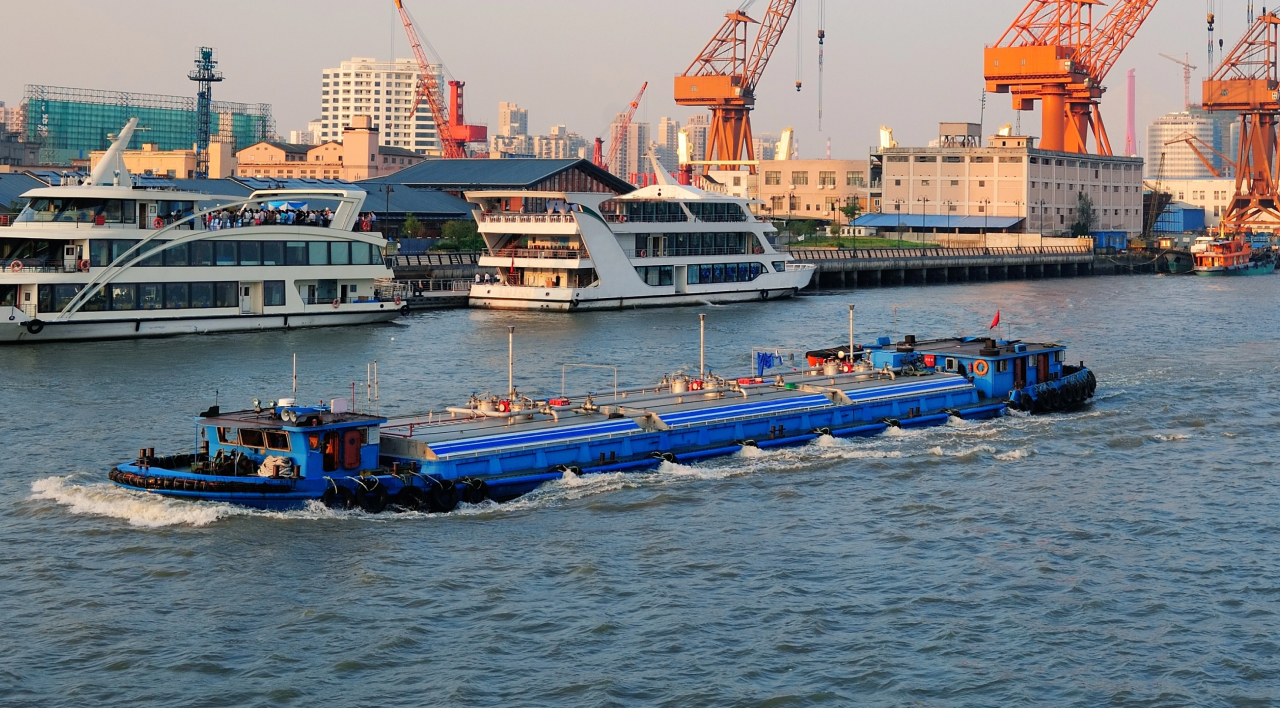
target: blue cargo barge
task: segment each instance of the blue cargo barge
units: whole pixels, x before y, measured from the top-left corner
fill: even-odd
[[[650,469],[665,461],[686,463],[735,453],[746,446],[769,448],[802,444],[822,436],[852,437],[877,435],[890,427],[915,428],[945,424],[952,417],[973,421],[1001,416],[1011,406],[1031,412],[1047,412],[1082,404],[1093,392],[1093,375],[1083,366],[1066,366],[1064,346],[966,338],[916,342],[910,335],[905,340],[812,351],[800,367],[739,378],[674,374],[651,386],[616,391],[603,400],[592,394],[535,399],[520,395],[477,397],[444,413],[391,419],[351,411],[347,398],[316,406],[301,406],[288,399],[252,410],[224,413],[215,407],[200,416],[198,448],[192,453],[160,457],[144,448],[136,460],[116,466],[109,475],[117,485],[177,498],[228,502],[272,509],[296,508],[316,500],[333,507],[379,512],[387,508],[447,512],[461,502],[503,501],[525,494],[543,483],[572,475]]]

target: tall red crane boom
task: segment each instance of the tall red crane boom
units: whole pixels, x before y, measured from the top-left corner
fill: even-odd
[[[445,109],[439,84],[428,59],[414,21],[400,0],[394,0],[418,67],[420,76],[409,118],[415,115],[422,101],[426,101],[430,109],[445,159],[467,158],[466,144],[472,142],[481,142],[487,139],[487,127],[466,125],[463,117],[465,81],[449,81],[452,112]]]
[[[626,136],[630,125],[647,88],[647,82],[645,82],[623,115],[623,119],[615,123],[613,127],[607,160],[601,163],[597,154],[597,164],[607,170],[616,164],[621,145]]]
[[[724,23],[683,74],[675,79],[675,99],[678,105],[707,106],[713,111],[705,156],[707,161],[741,162],[745,152],[746,160],[755,160],[749,114],[755,103],[755,89],[787,25],[795,7],[796,0],[771,0],[754,42],[749,42],[749,25],[757,23],[741,9],[726,14]]]

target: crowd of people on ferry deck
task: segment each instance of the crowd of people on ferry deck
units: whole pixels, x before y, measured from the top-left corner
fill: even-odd
[[[217,230],[266,225],[299,225],[327,227],[332,223],[333,213],[330,209],[319,210],[268,208],[264,209],[244,207],[238,211],[229,209],[208,213],[203,217],[205,228],[209,230]]]

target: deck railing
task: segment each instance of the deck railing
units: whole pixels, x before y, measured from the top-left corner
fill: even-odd
[[[590,257],[586,250],[539,249],[519,248],[508,248],[499,250],[493,254],[495,256],[509,258],[558,259],[586,259]]]
[[[544,213],[540,214],[514,213],[501,213],[487,212],[479,215],[479,221],[483,223],[576,223],[573,214]]]
[[[445,266],[460,266],[477,265],[481,252],[434,252],[421,254],[386,256],[387,267],[394,268]]]

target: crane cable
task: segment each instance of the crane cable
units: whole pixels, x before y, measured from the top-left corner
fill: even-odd
[[[796,9],[799,15],[799,24],[800,30],[796,32],[796,79],[795,83],[796,91],[800,92],[802,88],[804,63],[803,58],[803,52],[804,0],[799,0],[796,4]]]
[[[818,52],[818,130],[822,131],[823,107],[823,80],[824,58],[825,22],[826,0],[819,0],[819,7]]]

